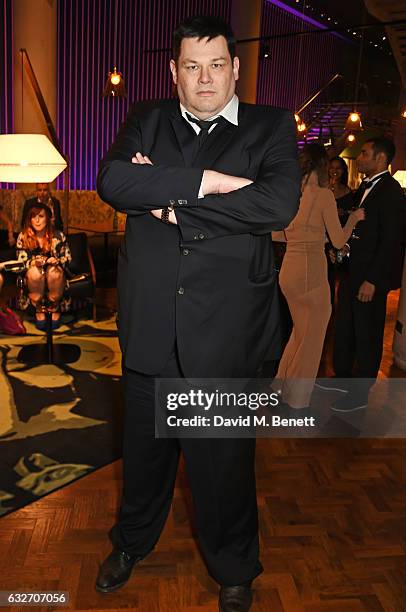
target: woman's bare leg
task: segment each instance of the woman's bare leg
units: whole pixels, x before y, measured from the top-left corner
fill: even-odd
[[[47,275],[48,293],[49,300],[53,306],[56,311],[63,294],[64,290],[65,282],[65,278],[63,270],[60,266],[53,265],[48,267],[46,274]],[[53,312],[52,319],[57,321],[60,317],[60,312]]]
[[[44,295],[45,283],[45,276],[42,272],[41,268],[35,266],[31,266],[28,270],[26,276],[29,298],[31,302],[37,310],[36,317],[39,320],[45,320],[45,313],[38,312],[42,304]]]

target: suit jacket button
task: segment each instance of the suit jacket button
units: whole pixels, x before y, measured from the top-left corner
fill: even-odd
[[[185,292],[185,291],[183,287],[179,287],[177,291],[177,292],[179,295],[183,295]]]
[[[190,252],[189,249],[185,248],[183,249],[182,250],[182,254],[186,256],[189,255]]]

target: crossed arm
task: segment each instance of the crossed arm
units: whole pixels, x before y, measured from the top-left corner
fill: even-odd
[[[204,196],[211,194],[228,193],[241,188],[254,182],[247,178],[230,175],[225,174],[210,170],[204,170],[203,173],[201,187]],[[146,164],[153,165],[153,164],[149,157],[139,152],[138,151],[132,159],[132,163],[142,165]],[[173,208],[169,213],[169,223],[177,225],[176,211]],[[153,216],[161,220],[162,208],[160,209],[154,209],[150,211]]]
[[[255,233],[262,234],[286,227],[297,212],[300,194],[300,174],[297,158],[297,150],[294,121],[290,113],[286,112],[274,119],[274,128],[262,153],[262,158],[256,160],[258,169],[254,182],[248,178],[225,174],[208,169],[186,167],[182,164],[156,164],[146,154],[152,143],[144,144],[139,122],[135,114],[130,114],[118,135],[115,142],[102,162],[98,177],[98,192],[101,198],[118,210],[132,216],[148,213],[160,218],[162,208],[175,206],[169,218],[170,223],[178,225],[184,241],[192,240],[198,235],[208,239],[235,234]],[[159,126],[151,125],[145,131],[150,137]],[[199,187],[202,187],[204,198],[198,198]]]

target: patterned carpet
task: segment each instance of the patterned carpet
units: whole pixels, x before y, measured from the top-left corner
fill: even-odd
[[[80,358],[75,363],[61,366],[52,365],[30,366],[21,363],[16,359],[21,347],[27,344],[44,340],[44,334],[37,331],[31,323],[26,323],[27,335],[22,337],[0,335],[0,516],[13,511],[63,486],[120,457],[121,433],[121,389],[120,385],[121,357],[118,344],[115,320],[111,319],[98,322],[82,321],[61,326],[54,336],[54,342],[68,342],[79,346],[81,350]]]

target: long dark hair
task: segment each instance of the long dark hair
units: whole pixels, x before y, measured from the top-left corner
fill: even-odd
[[[304,188],[313,170],[317,174],[319,186],[324,187],[328,186],[328,157],[325,148],[321,145],[315,143],[305,144],[300,155],[300,164],[302,175],[302,185]]]
[[[329,161],[330,165],[332,161],[338,161],[340,165],[342,172],[342,174],[339,180],[339,182],[343,185],[347,187],[348,185],[348,167],[344,159],[339,156],[338,156],[331,158]]]

